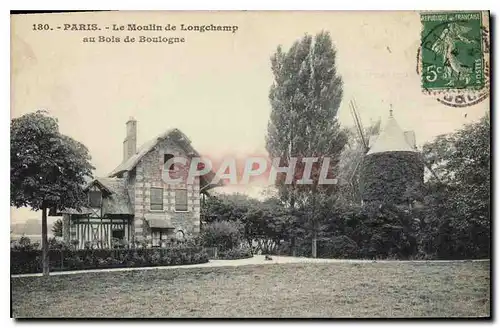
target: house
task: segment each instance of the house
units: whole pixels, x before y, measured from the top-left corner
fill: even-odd
[[[65,241],[78,240],[78,247],[82,249],[88,241],[98,247],[106,248],[111,246],[114,239],[130,242],[137,240],[151,239],[153,246],[161,246],[163,241],[174,238],[182,239],[190,235],[196,235],[200,230],[200,203],[207,191],[215,186],[210,183],[213,173],[198,177],[191,184],[181,183],[173,185],[165,183],[162,178],[165,162],[172,157],[183,157],[188,159],[199,156],[187,136],[177,129],[170,129],[136,149],[137,135],[137,121],[131,117],[126,124],[126,137],[123,144],[123,161],[108,176],[96,178],[85,187],[88,198],[88,206],[79,211],[73,210],[62,211],[63,219],[63,236]],[[174,165],[168,168],[173,173],[176,169]]]

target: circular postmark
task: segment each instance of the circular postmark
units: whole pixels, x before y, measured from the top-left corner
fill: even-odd
[[[489,73],[489,30],[483,26],[482,19],[476,21],[464,19],[475,17],[461,14],[453,14],[454,16],[443,14],[437,14],[422,20],[422,37],[420,46],[417,52],[417,73],[421,78],[422,93],[435,97],[438,102],[451,107],[467,107],[480,103],[489,97],[490,84]]]

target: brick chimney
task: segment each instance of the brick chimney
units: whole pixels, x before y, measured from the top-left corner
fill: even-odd
[[[126,137],[123,144],[123,161],[126,161],[136,153],[137,137],[137,121],[132,117],[130,117],[126,124]]]

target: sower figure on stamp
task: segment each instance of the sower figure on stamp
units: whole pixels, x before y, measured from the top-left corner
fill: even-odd
[[[446,73],[442,75],[450,80],[446,85],[448,86],[453,86],[456,81],[464,81],[467,85],[469,82],[469,74],[473,71],[472,67],[468,67],[462,64],[457,56],[458,50],[455,45],[455,41],[461,41],[468,44],[475,42],[463,36],[468,33],[471,29],[470,27],[460,25],[459,23],[450,23],[448,27],[443,30],[439,38],[434,43],[430,49],[437,54],[442,55],[445,64],[444,69]]]

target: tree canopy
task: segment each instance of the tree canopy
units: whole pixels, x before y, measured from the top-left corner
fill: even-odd
[[[430,175],[426,185],[426,194],[423,208],[421,213],[425,247],[428,252],[436,252],[439,258],[481,258],[488,257],[490,253],[491,219],[491,178],[490,136],[491,130],[489,113],[479,121],[468,125],[454,133],[440,136],[423,146],[423,156],[428,166],[434,171],[435,175]]]
[[[26,206],[36,210],[53,206],[61,208],[78,208],[83,205],[83,188],[88,178],[92,178],[92,172],[94,168],[90,163],[91,158],[86,147],[74,139],[60,133],[57,120],[41,110],[12,119],[11,124],[11,206],[22,207]]]
[[[331,158],[330,167],[330,173],[337,168],[340,154],[347,141],[347,135],[337,122],[337,112],[342,101],[343,87],[343,82],[336,69],[336,51],[330,36],[328,32],[319,32],[314,38],[308,34],[293,44],[287,52],[280,45],[271,59],[271,67],[274,77],[274,81],[270,89],[269,97],[272,109],[266,140],[266,147],[271,158],[281,158],[281,165],[288,165],[291,157],[319,157],[318,163],[322,163],[322,158],[327,157]],[[297,184],[286,185],[279,178],[277,186],[282,200],[292,206],[298,195],[292,195],[297,188]],[[313,166],[312,179],[317,185],[319,166]],[[303,171],[303,164],[299,162],[296,167],[296,171],[300,176]],[[309,190],[309,186],[302,186],[302,189]]]

